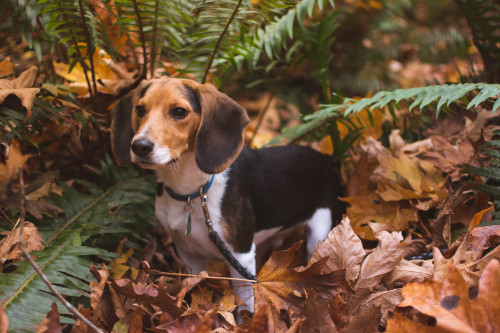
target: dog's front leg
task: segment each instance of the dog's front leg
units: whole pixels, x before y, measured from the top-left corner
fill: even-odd
[[[238,281],[232,281],[233,289],[234,287],[235,292],[242,302],[238,308],[238,312],[236,318],[238,322],[241,322],[241,316],[239,315],[239,311],[243,310],[254,311],[254,297],[252,284],[250,282]],[[246,268],[248,272],[254,275],[256,274],[256,247],[254,242],[249,252],[244,253],[240,253],[234,252],[233,254],[235,258],[239,261],[242,266]],[[230,271],[231,277],[236,278],[243,278],[239,272],[230,265]]]
[[[185,264],[188,269],[189,273],[194,274],[198,274],[202,271],[207,269],[207,265],[205,257],[199,255],[195,255],[191,253],[185,251],[182,246],[176,246],[176,251],[181,261]]]

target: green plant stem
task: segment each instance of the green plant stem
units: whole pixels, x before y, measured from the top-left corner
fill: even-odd
[[[142,21],[136,0],[132,0],[134,5],[134,9],[136,14],[138,26],[139,26],[139,30],[141,41],[143,53],[143,66],[142,71],[139,77],[141,80],[146,78],[147,72],[147,56],[146,43]]]
[[[159,0],[155,0],[155,8],[154,23],[152,37],[152,42],[150,60],[150,75],[151,79],[154,75],[154,71],[156,66],[156,44],[157,34],[158,20],[159,4]]]
[[[97,83],[95,75],[95,71],[93,59],[94,51],[94,43],[92,43],[88,30],[85,17],[84,10],[83,1],[79,0],[80,14],[81,19],[83,27],[83,30],[86,36],[87,42],[87,52],[89,60],[91,72],[93,87],[93,92],[94,96],[93,99],[94,109],[97,109],[97,100],[96,102],[97,94]]]
[[[107,190],[96,199],[88,205],[85,207],[72,218],[66,222],[66,224],[59,229],[56,234],[51,237],[47,242],[46,244],[48,245],[50,243],[55,239],[70,225],[75,221],[85,212],[94,206],[105,197],[113,190],[121,184],[121,182],[118,182]]]
[[[59,10],[60,9],[63,15],[64,20],[70,25],[71,38],[77,54],[78,56],[79,62],[82,67],[86,80],[90,96],[92,100],[94,100],[94,96],[92,90],[92,88],[88,74],[88,69],[87,65],[84,60],[83,56],[78,45],[78,43],[74,34],[74,30],[75,30],[71,23],[71,21],[66,14],[66,12],[63,6],[62,7],[58,1]]]
[[[201,83],[205,83],[211,67],[219,48],[224,36],[233,20],[243,0],[239,0],[239,1],[232,13],[232,14],[225,26],[218,40],[209,60],[207,64],[205,72],[203,77],[201,81]]]

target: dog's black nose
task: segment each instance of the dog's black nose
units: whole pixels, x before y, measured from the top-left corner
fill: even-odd
[[[135,154],[139,157],[144,157],[148,155],[153,149],[154,147],[154,143],[148,140],[144,139],[137,139],[139,140],[134,140],[131,145],[131,148],[134,153]]]

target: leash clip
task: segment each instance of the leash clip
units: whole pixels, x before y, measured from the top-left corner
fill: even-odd
[[[203,188],[200,188],[200,192],[201,202],[202,209],[204,214],[205,222],[206,225],[209,230],[209,231],[212,235],[214,231],[212,224],[211,218],[208,210],[207,201],[207,194],[205,193],[203,193]]]

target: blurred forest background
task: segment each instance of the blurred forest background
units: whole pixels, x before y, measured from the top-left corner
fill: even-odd
[[[448,284],[456,272],[445,267],[449,261],[458,267],[466,284],[475,287],[491,259],[498,258],[499,221],[494,214],[500,176],[497,129],[500,120],[494,112],[500,105],[500,3],[496,0],[238,0],[22,0],[1,0],[0,9],[0,238],[0,330],[58,332],[65,323],[65,331],[88,332],[80,320],[76,321],[24,258],[29,251],[52,284],[97,326],[107,331],[210,331],[217,328],[228,331],[261,332],[260,324],[277,331],[297,329],[305,332],[330,322],[337,331],[354,332],[374,308],[378,319],[368,325],[377,330],[398,330],[387,324],[388,314],[402,301],[401,286],[428,278]],[[311,281],[321,277],[301,276],[311,302],[295,303],[284,297],[289,307],[285,315],[277,308],[262,308],[242,326],[237,326],[231,314],[238,302],[223,280],[162,276],[159,272],[179,272],[182,267],[170,241],[154,220],[155,175],[133,167],[119,169],[113,161],[110,146],[110,111],[117,99],[136,87],[141,80],[166,76],[182,77],[212,83],[246,108],[252,121],[246,131],[246,145],[257,148],[269,144],[304,144],[336,157],[345,184],[352,235],[364,250],[359,262],[386,240],[381,234],[389,234],[398,252],[382,255],[397,258],[361,292],[362,267],[357,283],[345,276],[351,287],[340,299],[320,297]],[[403,263],[420,274],[387,285],[387,277]],[[312,314],[320,303],[329,311],[317,326],[300,318],[302,314]],[[398,316],[426,325],[423,314],[440,318],[421,309],[420,317],[400,311]],[[145,296],[131,287],[135,283],[157,291],[157,296]],[[374,294],[382,283],[390,298],[373,303]],[[224,276],[224,268],[214,265],[212,275]],[[398,234],[405,238],[406,250],[399,248]],[[24,229],[23,248],[20,244],[20,223]],[[434,250],[434,262],[427,256]],[[443,252],[438,268],[436,258]]]

